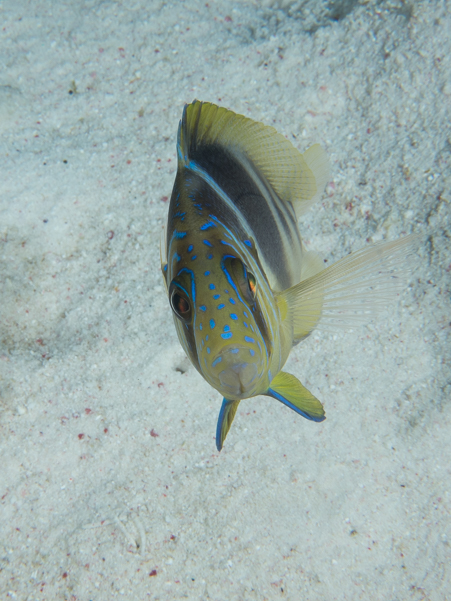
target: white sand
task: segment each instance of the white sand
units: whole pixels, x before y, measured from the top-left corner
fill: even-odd
[[[149,0],[36,3],[7,0],[0,4],[0,133],[1,337],[0,598],[90,600],[124,599],[295,600],[369,599],[386,601],[451,599],[451,473],[449,355],[450,222],[451,4],[444,1],[400,2],[338,2],[351,14],[334,22],[323,3],[269,3],[191,0],[169,4]],[[322,424],[308,422],[271,399],[260,397],[243,402],[221,453],[216,452],[214,437],[221,397],[189,366],[177,340],[160,273],[159,241],[176,168],[175,136],[184,103],[196,98],[215,102],[278,128],[301,150],[321,141],[331,157],[332,181],[324,198],[299,224],[306,243],[332,261],[372,240],[393,239],[415,230],[424,236],[411,285],[396,305],[374,325],[335,335],[315,334],[293,351],[287,365],[325,404],[328,419]]]

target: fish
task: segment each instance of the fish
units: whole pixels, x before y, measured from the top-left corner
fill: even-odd
[[[412,248],[412,234],[398,240],[371,244],[326,267],[318,253],[305,249],[298,226],[298,218],[320,198],[328,181],[330,168],[326,153],[320,144],[315,144],[302,153],[275,129],[212,103],[195,100],[184,107],[177,135],[177,169],[161,246],[161,267],[179,341],[190,361],[203,378],[223,396],[216,431],[216,447],[220,451],[242,400],[260,395],[275,399],[309,420],[321,423],[325,418],[324,405],[293,375],[282,371],[292,348],[320,327],[325,329],[367,322],[405,287],[405,260]]]

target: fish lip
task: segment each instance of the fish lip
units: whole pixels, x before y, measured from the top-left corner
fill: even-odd
[[[264,362],[257,352],[252,356],[249,348],[245,346],[235,345],[229,345],[221,350],[214,359],[212,364],[216,371],[215,378],[217,381],[217,389],[227,398],[243,399],[252,396],[264,371]]]

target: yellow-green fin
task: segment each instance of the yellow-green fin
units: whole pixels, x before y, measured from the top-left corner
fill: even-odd
[[[418,241],[417,235],[410,235],[396,241],[373,244],[347,256],[321,271],[302,281],[298,284],[276,295],[276,299],[283,322],[283,331],[290,332],[294,344],[306,336],[316,327],[326,330],[341,326],[346,326],[369,322],[381,310],[385,309],[394,296],[404,289],[407,276],[412,268],[411,262],[406,259],[413,254]]]
[[[238,407],[240,400],[231,401],[224,398],[223,401],[218,419],[216,434],[216,444],[218,451],[221,451],[224,442],[232,423]]]
[[[268,181],[278,196],[286,202],[291,202],[298,216],[308,208],[322,193],[328,177],[329,165],[326,153],[318,143],[302,154],[283,136],[273,128],[208,102],[201,102],[197,100],[185,107],[179,131],[178,144],[179,160],[188,165],[191,151],[203,145],[217,144],[222,146],[245,162],[250,161]]]
[[[319,422],[325,420],[325,412],[322,404],[314,395],[303,386],[295,376],[281,371],[272,381],[266,395],[276,399],[283,403],[307,419]]]

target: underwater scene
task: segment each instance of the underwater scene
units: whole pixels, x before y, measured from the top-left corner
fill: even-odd
[[[451,4],[445,0],[240,0],[19,2],[5,1],[0,5],[0,455],[0,595],[1,599],[89,601],[117,600],[304,601],[445,601],[451,598],[451,372],[450,368],[451,208]]]

